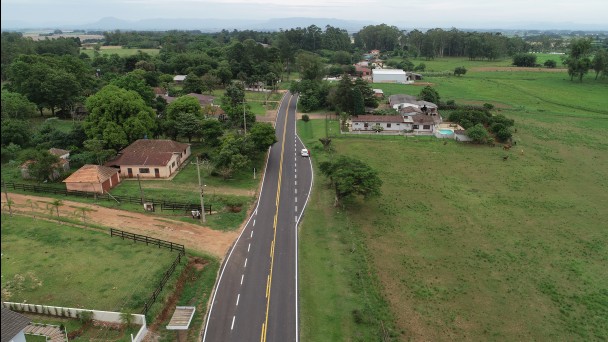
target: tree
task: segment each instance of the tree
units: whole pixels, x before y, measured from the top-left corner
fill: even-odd
[[[440,99],[439,93],[433,88],[430,86],[425,86],[421,91],[418,96],[418,99],[421,100],[438,104]]]
[[[24,95],[18,93],[2,90],[1,97],[1,115],[2,119],[26,119],[35,115],[36,111],[36,105],[28,100]]]
[[[564,64],[568,66],[568,73],[573,81],[573,77],[578,77],[580,82],[591,67],[590,52],[591,54],[591,40],[587,39],[573,39],[570,44],[570,50],[568,56],[564,59]]]
[[[145,104],[141,97],[135,92],[126,90],[113,85],[108,85],[87,99],[86,104],[89,114],[83,124],[84,129],[89,139],[105,140],[107,147],[119,150],[135,140],[151,136],[156,127],[155,115],[153,109]]]
[[[218,153],[214,159],[214,167],[217,173],[221,175],[223,179],[227,179],[231,177],[233,173],[245,167],[249,162],[248,156],[251,154],[252,146],[246,141],[245,137],[232,134],[224,137]]]
[[[334,99],[335,101],[335,106],[338,111],[346,112],[352,115],[353,113],[353,102],[352,83],[350,77],[347,75],[343,75],[337,86]]]
[[[38,150],[28,155],[28,160],[32,161],[28,164],[28,172],[30,176],[40,182],[47,180],[54,180],[55,175],[59,168],[59,158],[46,150]]]
[[[454,75],[459,76],[466,74],[467,70],[464,66],[460,66],[462,67],[456,67],[454,71]]]
[[[319,55],[309,52],[304,51],[300,53],[296,56],[296,64],[300,72],[301,78],[307,80],[320,80],[324,75],[324,71],[323,64]]]
[[[591,64],[592,68],[596,73],[596,75],[595,79],[598,80],[597,79],[600,74],[601,73],[604,77],[608,72],[608,51],[604,50],[598,50],[595,54],[595,55]]]
[[[258,123],[260,122],[254,124],[249,133],[254,145],[255,149],[261,152],[265,151],[277,141],[275,128],[271,124],[267,123]]]
[[[365,113],[365,109],[363,96],[359,88],[355,87],[352,92],[353,106],[353,114],[356,115],[364,114]]]
[[[51,202],[50,201],[51,209],[51,215],[54,207],[56,212],[58,217],[59,217],[59,207],[63,206],[64,205],[63,201],[59,199],[56,199]]]
[[[201,89],[202,93],[212,93],[217,87],[219,83],[220,85],[220,79],[217,77],[209,73],[204,75],[201,78]]]
[[[1,124],[1,132],[0,137],[2,146],[6,146],[12,143],[13,144],[23,147],[27,145],[31,138],[30,125],[27,121],[23,120],[9,119],[2,119]]]
[[[217,146],[219,143],[219,139],[224,133],[224,129],[223,131],[222,125],[218,120],[214,119],[206,119],[201,122],[200,133],[203,140],[207,145],[212,146]]]
[[[193,137],[197,136],[201,134],[201,120],[195,114],[191,113],[179,113],[175,119],[176,127],[178,135],[188,138],[188,142],[190,143]]]
[[[135,91],[145,102],[148,106],[152,106],[154,102],[155,96],[153,91],[150,86],[148,86],[143,75],[146,73],[142,70],[136,70],[116,79],[109,83],[123,89]]]
[[[381,194],[382,181],[379,177],[377,172],[368,165],[357,159],[345,156],[340,156],[332,161],[325,161],[320,164],[320,169],[323,174],[329,178],[331,186],[335,189],[335,200],[334,205],[336,206],[343,200],[358,195],[368,198],[373,196],[377,196]]]
[[[482,124],[476,124],[476,125],[466,130],[466,135],[470,138],[471,138],[474,143],[479,144],[486,143],[489,137],[489,135],[487,131]]]
[[[167,105],[165,111],[165,115],[166,119],[171,120],[176,120],[180,114],[193,114],[196,118],[201,119],[203,118],[203,113],[202,108],[197,98],[190,96],[186,95],[178,98],[174,101]]]

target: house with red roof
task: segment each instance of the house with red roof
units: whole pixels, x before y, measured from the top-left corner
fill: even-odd
[[[115,168],[108,167],[90,164],[86,164],[72,174],[63,181],[66,185],[66,190],[71,191],[94,192],[102,194],[107,192],[114,187],[119,184],[121,180],[119,170]]]
[[[138,176],[142,178],[168,178],[174,174],[178,169],[188,158],[191,154],[191,149],[190,144],[176,142],[171,140],[163,140],[139,139],[124,149],[120,151],[115,159],[106,163],[105,166],[118,168],[122,177],[127,178],[133,178]]]

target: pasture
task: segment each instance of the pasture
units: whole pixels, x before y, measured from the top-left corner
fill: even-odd
[[[122,57],[126,57],[134,55],[140,52],[145,53],[149,55],[154,56],[158,55],[161,49],[149,49],[129,48],[118,46],[101,46],[98,52],[101,55],[111,55],[116,54]],[[81,48],[81,53],[85,53],[91,58],[95,56],[95,49],[92,47],[85,48]]]
[[[399,340],[606,340],[608,336],[608,247],[608,233],[604,228],[608,219],[608,161],[606,81],[594,81],[589,75],[582,83],[570,82],[566,74],[522,71],[514,72],[470,72],[463,77],[435,77],[422,80],[434,83],[443,101],[453,99],[458,103],[495,103],[495,111],[515,120],[515,147],[510,150],[424,138],[334,135],[332,143],[336,154],[349,155],[363,160],[379,171],[383,184],[381,198],[350,201],[347,209],[331,207],[332,197],[325,178],[317,171],[314,192],[301,228],[301,256],[312,264],[303,263],[301,270],[302,288],[303,336],[312,341],[323,341],[325,334],[353,340],[358,336],[390,336]],[[316,163],[333,156],[323,151],[317,139],[325,135],[324,120],[313,120],[308,123],[298,122],[298,129],[304,141],[316,151],[313,155]],[[421,87],[373,84],[388,94],[401,93],[417,94]]]

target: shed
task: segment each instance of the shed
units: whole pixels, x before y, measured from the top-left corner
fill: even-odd
[[[94,192],[102,194],[107,192],[120,183],[121,179],[120,178],[119,170],[115,168],[96,165],[88,164],[83,166],[63,181],[66,185],[66,189],[69,191],[73,191]]]
[[[184,82],[187,77],[187,75],[175,75],[173,79],[173,80],[176,84],[180,84]]]
[[[405,71],[398,69],[372,69],[372,78],[374,83],[399,83],[404,84],[407,82],[406,75]]]
[[[27,317],[23,315],[16,312],[10,310],[2,306],[1,311],[1,342],[26,342],[24,331],[25,328],[30,324],[31,320]]]

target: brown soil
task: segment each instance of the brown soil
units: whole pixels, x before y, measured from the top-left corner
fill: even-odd
[[[411,85],[416,86],[433,86],[436,84],[429,82],[415,82]]]
[[[497,72],[501,71],[516,72],[521,71],[521,72],[525,71],[532,72],[561,72],[559,73],[567,72],[567,69],[560,69],[556,68],[552,69],[548,68],[530,67],[475,67],[470,69],[471,71],[480,72]]]
[[[164,217],[153,216],[149,214],[139,213],[107,208],[96,205],[63,200],[63,206],[59,207],[59,215],[76,219],[82,219],[82,212],[76,208],[86,207],[93,210],[86,213],[86,222],[119,229],[133,233],[149,236],[185,245],[187,249],[191,249],[210,254],[222,259],[231,245],[238,235],[238,231],[224,232],[218,231],[196,224],[177,221]],[[39,213],[49,214],[50,203],[54,200],[50,198],[19,194],[9,192],[9,197],[13,201],[12,210],[26,214]],[[2,196],[2,211],[6,210],[5,196]]]

